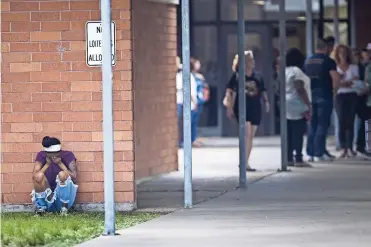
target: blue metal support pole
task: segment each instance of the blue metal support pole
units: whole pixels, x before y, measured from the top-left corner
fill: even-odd
[[[333,19],[334,27],[334,35],[336,44],[339,44],[340,42],[340,38],[339,21],[339,0],[334,0],[334,21]]]
[[[246,187],[246,151],[246,106],[245,102],[246,98],[245,89],[245,73],[246,75],[245,66],[245,51],[244,47],[245,37],[245,29],[244,8],[244,4],[245,0],[238,0],[237,6],[238,12],[238,58],[239,62],[238,71],[238,75],[239,80],[238,85],[239,85],[238,90],[239,99],[238,103],[239,109],[239,187],[243,188]]]
[[[313,51],[313,25],[312,6],[312,0],[306,0],[306,49],[307,47],[306,56],[308,57],[312,55]]]
[[[350,34],[351,46],[352,48],[356,48],[357,44],[356,36],[356,29],[357,25],[356,24],[355,7],[355,0],[350,0],[352,1],[348,1],[348,4],[350,4],[350,30],[351,36]]]
[[[286,45],[287,40],[286,33],[286,17],[285,4],[285,0],[280,0],[279,9],[279,38],[280,58],[280,62],[279,64],[280,68],[279,72],[280,88],[280,121],[281,143],[281,171],[287,171],[287,165],[288,161],[287,152],[287,131],[286,108],[286,80],[285,76],[286,62],[286,49],[287,43]]]
[[[184,208],[192,208],[193,204],[192,199],[193,199],[192,178],[192,152],[191,129],[191,101],[190,60],[190,42],[189,19],[189,0],[181,0],[182,24],[182,53],[183,65],[182,69],[183,85],[183,132],[184,154]]]
[[[113,90],[112,57],[111,58],[112,51],[111,44],[112,46],[111,27],[111,0],[101,0],[101,6],[102,38],[102,51],[103,55],[102,62],[102,66],[103,110],[103,120],[104,166],[104,189],[105,211],[104,235],[115,235],[115,209],[114,186],[114,151],[113,128],[113,103],[112,94]]]

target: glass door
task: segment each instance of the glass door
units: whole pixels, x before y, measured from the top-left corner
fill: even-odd
[[[204,104],[202,108],[202,111],[199,122],[199,127],[198,131],[200,136],[221,136],[220,105],[220,97],[218,87],[219,89],[219,67],[218,63],[219,59],[218,54],[218,30],[217,26],[209,25],[193,26],[192,37],[192,52],[201,62],[201,72],[204,76],[210,88],[210,100]]]
[[[256,64],[256,70],[263,78],[267,89],[270,102],[273,102],[274,97],[273,84],[273,63],[275,59],[272,43],[273,30],[270,24],[246,24],[245,37],[245,50],[251,50],[253,51]],[[233,72],[232,69],[232,62],[235,55],[238,51],[237,40],[237,25],[222,27],[222,41],[221,46],[223,55],[220,60],[220,62],[223,85],[219,87],[221,96],[220,103],[225,94],[225,88],[227,83]],[[263,108],[262,121],[257,133],[257,135],[273,135],[275,130],[274,113],[274,107],[271,107],[271,111],[267,114]],[[223,108],[222,119],[222,136],[238,136],[238,125],[236,121],[233,121],[227,118],[225,113],[225,109],[221,106]]]

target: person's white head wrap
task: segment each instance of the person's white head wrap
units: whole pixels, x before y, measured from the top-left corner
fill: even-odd
[[[45,136],[42,141],[42,145],[44,149],[45,152],[57,152],[61,151],[61,143],[58,138],[53,137]]]
[[[59,144],[55,145],[51,145],[50,147],[44,147],[44,151],[49,152],[59,152],[61,149],[61,145]]]

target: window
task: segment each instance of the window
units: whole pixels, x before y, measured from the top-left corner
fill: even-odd
[[[192,53],[200,59],[203,64],[204,64],[209,61],[212,62],[216,62],[217,60],[217,30],[216,26],[195,26],[193,29],[193,33],[192,37],[193,43],[193,48]]]
[[[324,18],[327,19],[333,19],[334,17],[334,0],[324,0]],[[339,4],[339,13],[338,18],[340,19],[344,19],[348,18],[348,4],[346,0],[338,0]]]
[[[260,2],[262,1],[246,0],[245,0],[244,11],[244,16],[246,20],[263,20],[264,18],[264,5],[255,4],[257,3],[255,2]],[[237,0],[221,0],[221,16],[222,20],[227,21],[235,21],[238,19],[237,12]]]
[[[204,106],[204,108],[200,118],[199,127],[214,127],[218,126],[218,108],[220,101],[218,95],[218,79],[219,75],[218,64],[218,52],[217,47],[218,41],[217,34],[217,30],[216,26],[208,26],[194,26],[192,35],[193,47],[192,51],[192,55],[196,57],[200,60],[203,74],[206,80],[210,87],[210,99]]]
[[[348,38],[348,24],[345,22],[340,22],[339,25],[340,43],[346,45],[350,44],[349,43]],[[324,37],[331,36],[329,35],[334,36],[334,25],[331,21],[330,23],[324,23]]]
[[[215,0],[193,0],[191,1],[192,17],[193,21],[215,21],[217,17],[217,1]]]
[[[285,1],[286,19],[289,20],[305,20],[306,10],[306,0],[287,0]],[[279,18],[279,2],[276,0],[266,0],[265,7],[264,5],[266,19],[273,20],[278,20]],[[319,18],[319,0],[312,0],[312,13],[313,19]]]
[[[287,49],[293,48],[297,48],[301,50],[305,55],[306,51],[306,28],[305,23],[287,23],[286,25],[287,45]],[[278,52],[279,48],[279,29],[278,25],[274,25],[274,30],[273,34],[274,34],[272,42],[273,42],[273,46]]]

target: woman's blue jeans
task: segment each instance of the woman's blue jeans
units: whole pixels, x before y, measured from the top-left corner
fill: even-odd
[[[192,142],[193,142],[197,139],[198,135],[198,125],[202,111],[202,105],[199,104],[196,112],[192,111]]]
[[[197,110],[198,111],[191,111],[191,138],[192,144],[197,138],[198,127],[198,123],[201,113],[202,109],[203,108],[199,106]],[[183,105],[179,104],[177,106],[178,124],[178,128],[182,130],[183,128],[182,115],[183,117]],[[181,131],[180,135],[182,135],[179,138],[179,146],[182,146],[183,144],[183,134]]]
[[[178,134],[179,132],[178,143],[179,147],[181,147],[183,143],[183,130],[182,132],[183,128],[182,118],[183,112],[183,105],[181,104],[177,104],[177,109],[178,125],[178,131],[179,129]]]

